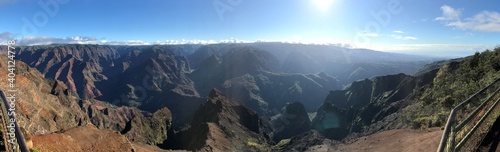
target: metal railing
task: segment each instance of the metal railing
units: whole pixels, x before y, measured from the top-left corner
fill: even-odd
[[[8,136],[7,132],[8,130],[7,126],[7,122],[9,122],[8,112],[7,111],[6,106],[4,106],[4,102],[0,102],[0,109],[2,117],[0,120],[2,124],[2,127],[0,129],[2,129],[3,139],[6,152],[12,152],[14,148],[12,148],[10,143],[8,141]]]
[[[477,148],[489,129],[492,125],[491,120],[496,120],[495,116],[490,114],[495,110],[500,110],[495,108],[498,104],[500,99],[499,95],[500,87],[500,78],[499,78],[470,97],[452,109],[449,116],[437,151],[442,152],[446,151],[451,152],[465,150],[461,148],[467,148],[467,151]],[[476,139],[472,140],[473,135]],[[481,138],[480,141],[476,138]],[[484,121],[488,119],[489,121]]]
[[[14,121],[14,128],[16,139],[17,144],[18,142],[18,146],[16,147],[11,147],[16,149],[12,149],[12,151],[18,151],[25,152],[29,152],[29,150],[26,144],[26,142],[23,133],[22,133],[20,128],[16,121]],[[3,113],[5,114],[8,107],[10,108],[8,102],[4,93],[1,89],[0,91],[0,94],[3,101],[2,104],[0,104]],[[8,120],[13,119],[15,120],[14,115],[3,115],[4,119],[8,118]],[[9,121],[3,121],[6,122],[11,122]],[[5,143],[8,144],[10,143]],[[6,129],[5,131],[7,131]]]

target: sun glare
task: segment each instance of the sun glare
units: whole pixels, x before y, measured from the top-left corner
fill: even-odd
[[[312,1],[317,8],[318,9],[322,11],[328,11],[332,5],[335,0],[312,0]]]

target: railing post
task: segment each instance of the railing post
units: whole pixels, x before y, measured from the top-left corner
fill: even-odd
[[[449,144],[450,144],[449,136],[453,131],[455,129],[451,127],[454,125],[455,111],[455,109],[452,109],[450,113],[449,117],[445,126],[441,140],[438,148],[437,152],[444,152],[445,150],[445,149],[449,149],[450,148]],[[447,150],[445,151],[449,151]]]
[[[456,131],[455,133],[455,128],[452,124],[449,142],[449,149],[448,147],[449,152],[454,152],[455,150],[455,137]]]

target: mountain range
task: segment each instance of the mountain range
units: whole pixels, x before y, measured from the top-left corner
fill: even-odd
[[[20,97],[19,123],[33,138],[35,148],[50,150],[51,146],[41,147],[39,139],[57,139],[61,136],[83,136],[79,131],[98,130],[107,131],[120,139],[127,139],[126,145],[139,149],[160,150],[165,149],[215,151],[228,151],[242,149],[253,151],[277,151],[302,147],[294,140],[318,140],[304,146],[353,138],[395,128],[410,127],[409,122],[401,117],[425,91],[434,84],[441,68],[469,58],[437,63],[440,58],[381,52],[371,50],[345,48],[336,46],[277,43],[225,44],[191,45],[111,46],[70,44],[66,45],[22,46],[15,48],[19,88],[26,94]],[[108,140],[110,144],[124,142]]]

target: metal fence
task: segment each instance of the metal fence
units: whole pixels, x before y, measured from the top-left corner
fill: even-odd
[[[485,87],[451,110],[450,114],[447,121],[438,150],[438,152],[470,151],[474,151],[478,148],[480,144],[498,116],[500,111],[499,105],[500,95],[498,92],[500,91],[500,79],[496,79],[494,82]]]
[[[6,150],[11,151],[13,151],[18,152],[16,151],[25,152],[29,152],[29,150],[26,144],[25,138],[24,137],[18,124],[17,125],[17,121],[14,121],[14,127],[17,145],[19,146],[15,147],[11,147],[10,148]],[[14,119],[15,120],[14,115],[6,115],[6,109],[10,108],[6,98],[5,94],[1,89],[0,91],[1,99],[3,100],[2,103],[3,104],[0,104],[2,110],[4,121],[5,122],[11,122],[6,120]],[[6,149],[8,144],[9,145],[10,144],[6,143]]]

